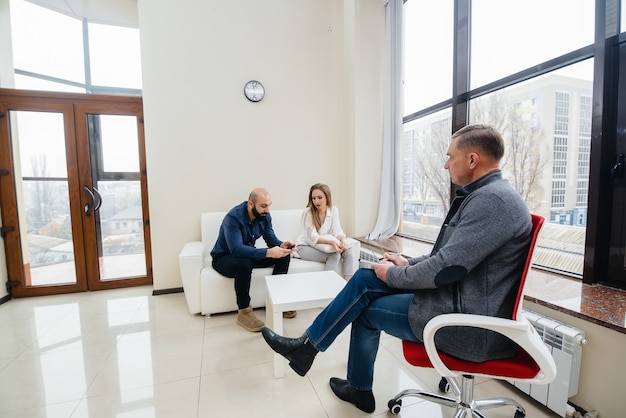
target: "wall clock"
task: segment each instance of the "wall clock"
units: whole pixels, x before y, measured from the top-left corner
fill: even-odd
[[[246,83],[244,87],[244,93],[247,99],[253,102],[258,102],[262,100],[265,94],[265,90],[263,85],[259,81],[251,80]]]

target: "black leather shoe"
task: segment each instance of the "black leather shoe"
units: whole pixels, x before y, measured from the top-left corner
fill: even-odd
[[[274,333],[271,329],[264,327],[261,331],[263,337],[269,346],[277,353],[281,355],[290,361],[289,365],[298,375],[303,376],[308,372],[318,351],[308,340],[306,336],[295,338],[286,338]]]
[[[345,380],[334,377],[330,379],[330,386],[335,395],[342,400],[352,403],[359,409],[367,413],[375,412],[375,399],[371,390],[359,390],[354,388]]]

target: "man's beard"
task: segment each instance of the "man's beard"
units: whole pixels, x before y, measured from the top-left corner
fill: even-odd
[[[255,220],[261,220],[264,216],[265,218],[266,214],[262,214],[259,212],[257,210],[255,206],[253,206],[252,211],[253,214],[255,218]]]

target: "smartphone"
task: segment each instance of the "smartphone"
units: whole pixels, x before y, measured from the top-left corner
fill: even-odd
[[[287,249],[291,249],[295,247],[295,244],[292,244],[288,245]]]

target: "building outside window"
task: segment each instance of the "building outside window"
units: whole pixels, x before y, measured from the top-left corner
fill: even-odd
[[[506,78],[521,71],[532,72],[533,66],[594,43],[594,4],[593,0],[577,0],[574,5],[566,1],[554,1],[546,9],[544,4],[533,0],[534,8],[526,2],[502,2],[487,0],[471,1],[471,44],[469,56],[470,92],[489,85],[482,94],[467,94],[468,107],[466,123],[485,123],[493,126],[501,132],[505,141],[506,153],[501,163],[503,174],[524,199],[530,211],[544,216],[547,221],[539,238],[552,243],[548,254],[537,250],[534,264],[582,278],[590,154],[593,59],[580,60],[576,63],[566,62],[554,71],[527,76],[517,83],[506,82]],[[452,41],[447,35],[414,37],[414,26],[418,21],[428,26],[418,15],[427,15],[433,19],[433,26],[443,26],[451,33],[455,33],[452,0],[435,5],[409,0],[405,4],[405,108],[403,145],[404,177],[403,216],[398,233],[405,236],[433,242],[449,206],[451,185],[448,173],[443,169],[452,129],[452,110],[450,106],[453,89],[452,61],[442,56],[454,57]],[[430,77],[430,82],[439,86],[436,92],[417,88],[411,79],[424,79],[423,69],[416,65],[440,69],[439,73]],[[427,56],[418,52],[428,48],[422,44],[437,45],[440,53]],[[560,251],[574,254],[575,262],[561,263]],[[528,30],[525,17],[532,10],[533,31]],[[560,31],[554,31],[554,18],[559,15],[559,21],[573,23],[560,25]],[[441,83],[447,87],[447,96],[442,95]],[[565,237],[561,243],[553,237]],[[501,16],[517,16],[514,20]]]

